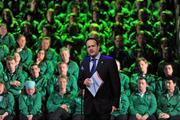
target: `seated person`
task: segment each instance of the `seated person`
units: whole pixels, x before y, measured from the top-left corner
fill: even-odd
[[[2,76],[4,83],[5,81],[5,85],[8,92],[10,92],[14,95],[15,99],[18,98],[18,97],[21,93],[22,88],[23,89],[25,77],[26,75],[22,73],[23,72],[19,69],[16,69],[16,65],[15,58],[12,56],[8,56],[6,60],[6,65],[5,70],[3,74],[3,78]]]
[[[5,86],[4,81],[0,80],[0,120],[13,120],[13,116],[14,112],[13,110],[15,102],[14,99],[13,95],[9,92],[7,92]]]
[[[53,91],[55,92],[51,94],[48,99],[47,104],[48,116],[48,120],[68,120],[70,117],[71,109],[70,109],[72,105],[72,100],[71,95],[67,93],[66,89],[67,83],[67,77],[63,75],[60,75],[58,79],[59,79],[59,90],[57,91]]]
[[[40,69],[38,65],[36,64],[32,64],[30,68],[30,74],[27,79],[29,81],[34,81],[36,84],[36,91],[40,93],[42,96],[44,100],[46,93],[46,89],[48,80],[46,76],[40,74]]]
[[[137,58],[137,60],[138,72],[132,74],[131,77],[129,85],[130,83],[130,87],[131,91],[136,91],[138,87],[137,88],[138,84],[138,78],[141,77],[145,78],[147,81],[146,81],[148,85],[148,87],[147,87],[149,91],[154,92],[155,92],[155,77],[154,75],[150,73],[148,67],[149,69],[149,62],[143,57],[139,57],[141,58]]]
[[[57,77],[57,75],[52,77],[52,79],[50,80],[48,85],[50,90],[49,89],[50,94],[55,90],[57,90],[58,92],[59,88],[59,84],[58,80],[59,81],[58,77],[59,75],[63,75],[67,77],[68,78],[66,90],[67,90],[67,93],[69,93],[73,96],[76,96],[77,94],[78,89],[77,82],[74,76],[73,75],[68,73],[68,64],[67,64],[64,62],[60,62],[58,65],[58,69],[59,73]],[[52,87],[54,88],[51,88]]]
[[[166,92],[159,97],[158,96],[157,105],[158,103],[157,111],[158,119],[163,120],[180,120],[180,94],[177,86],[176,85],[177,82],[175,77],[174,77],[167,79],[165,83],[166,83]]]
[[[73,99],[72,106],[72,120],[84,120],[84,98],[83,100],[84,96],[84,91],[82,88],[80,91],[79,89],[78,95]]]
[[[19,98],[19,102],[20,118],[18,119],[23,120],[42,120],[42,116],[41,111],[42,103],[41,94],[37,92],[36,93],[35,82],[33,81],[26,81],[25,84],[25,93],[20,95]]]
[[[121,71],[121,65],[119,61],[117,59],[116,61],[117,66],[119,73],[120,80],[121,86],[121,94],[124,93],[128,96],[130,96],[130,92],[129,83],[129,77]]]
[[[39,50],[36,57],[34,62],[38,65],[40,69],[40,73],[41,75],[45,75],[48,79],[50,79],[54,72],[54,67],[52,61],[46,60],[45,56],[46,58],[45,53],[46,55],[45,50]]]
[[[167,79],[177,76],[173,73],[175,73],[174,65],[171,63],[165,63],[163,67],[163,72],[164,76],[163,77],[159,77],[159,78],[156,84],[156,96],[158,96],[162,94],[166,91],[166,83],[165,83]],[[176,84],[179,89],[180,82],[179,78],[176,78],[177,82],[177,84]]]
[[[130,97],[130,106],[129,110],[130,114],[130,118],[128,119],[133,120],[156,120],[155,116],[153,114],[155,113],[157,106],[156,99],[154,95],[154,94],[147,90],[147,86],[148,86],[146,79],[142,77],[141,76],[138,80],[138,88],[137,92],[132,93],[132,95]]]
[[[113,112],[111,114],[111,120],[127,120],[127,119],[128,115],[127,117],[128,113],[129,103],[129,99],[127,95],[128,94],[122,93],[121,94],[119,101],[119,108]]]

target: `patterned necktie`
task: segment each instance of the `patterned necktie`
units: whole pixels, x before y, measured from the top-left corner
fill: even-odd
[[[93,60],[93,65],[90,72],[93,74],[96,70],[96,60],[98,59],[93,59],[95,58],[91,59],[92,62]]]

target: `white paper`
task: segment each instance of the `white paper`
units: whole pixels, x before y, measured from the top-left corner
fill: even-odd
[[[90,91],[93,96],[95,96],[98,91],[98,90],[103,82],[99,75],[97,71],[91,76],[91,78],[90,79],[92,84],[91,85],[87,87],[89,91]]]

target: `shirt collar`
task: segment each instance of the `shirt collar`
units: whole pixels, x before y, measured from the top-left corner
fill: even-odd
[[[90,57],[90,60],[94,59],[99,60],[101,55],[100,53],[94,58]]]

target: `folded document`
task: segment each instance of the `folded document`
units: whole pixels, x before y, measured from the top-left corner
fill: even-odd
[[[96,71],[91,77],[90,79],[92,84],[91,85],[87,87],[89,91],[90,91],[93,96],[95,96],[98,90],[103,83],[103,81],[100,77],[98,72]]]

